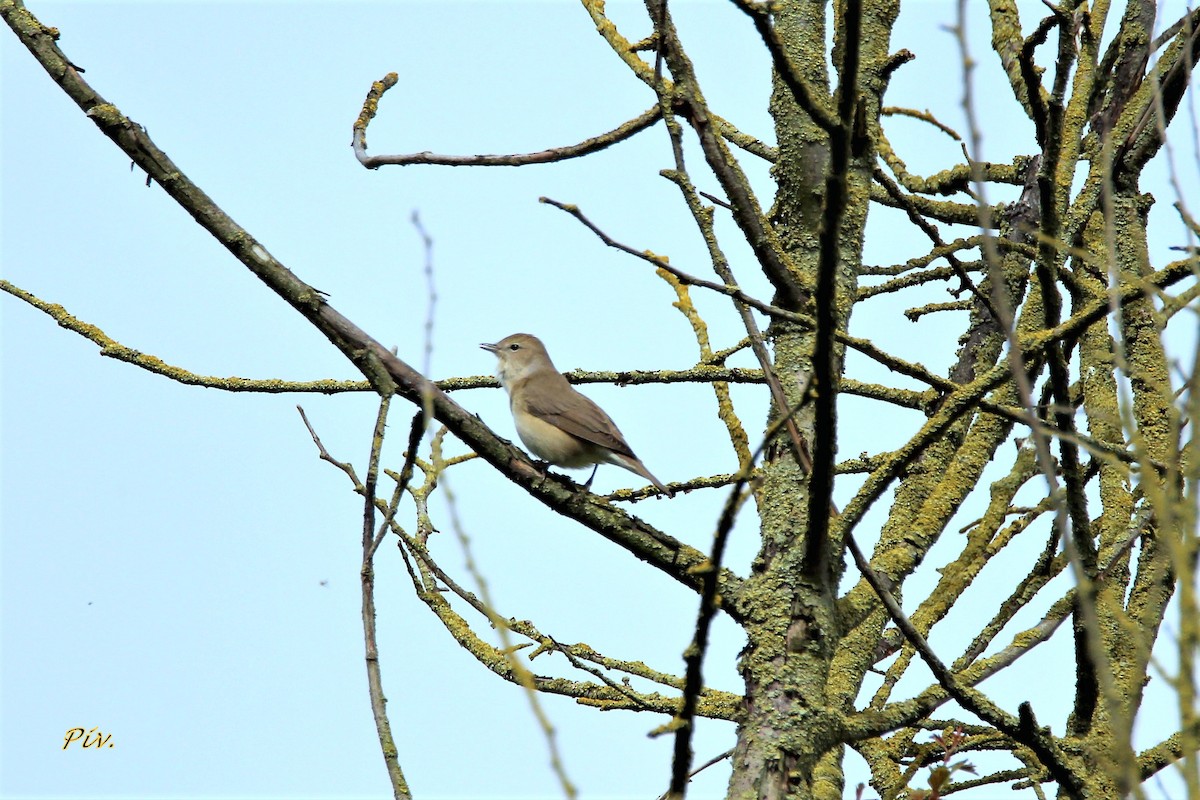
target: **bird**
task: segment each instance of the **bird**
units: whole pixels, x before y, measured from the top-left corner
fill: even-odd
[[[579,468],[593,465],[593,472],[583,487],[589,490],[599,464],[608,463],[622,467],[648,480],[661,493],[672,497],[674,493],[658,480],[635,454],[614,422],[595,402],[576,390],[554,366],[543,343],[536,336],[518,332],[493,343],[484,343],[479,346],[497,356],[498,362],[496,377],[509,396],[512,415],[519,439],[539,458],[554,465],[570,468]]]

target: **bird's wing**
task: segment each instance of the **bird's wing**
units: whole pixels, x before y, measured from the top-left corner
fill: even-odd
[[[556,392],[552,398],[540,398],[534,402],[526,402],[527,410],[537,417],[576,437],[601,446],[620,454],[637,459],[612,419],[594,402],[568,385],[565,391]]]

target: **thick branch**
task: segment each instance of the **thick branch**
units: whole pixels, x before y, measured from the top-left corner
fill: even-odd
[[[689,570],[707,561],[706,555],[595,496],[580,492],[573,484],[543,474],[521,451],[494,434],[481,420],[454,402],[439,388],[330,306],[322,295],[276,259],[250,233],[235,222],[161,151],[142,128],[106,101],[85,82],[55,42],[55,37],[16,0],[5,0],[0,3],[0,15],[61,88],[123,152],[247,268],[326,336],[381,393],[393,392],[418,406],[429,401],[434,417],[505,476],[541,502],[598,533],[687,586],[698,590],[702,581]],[[729,572],[721,572],[723,609],[736,616],[732,601],[741,582]]]

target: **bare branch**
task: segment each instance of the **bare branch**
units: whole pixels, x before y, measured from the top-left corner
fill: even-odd
[[[1082,799],[1083,795],[1082,787],[1066,756],[1052,738],[1032,723],[1032,711],[1027,711],[1028,703],[1023,704],[1020,717],[1015,719],[996,706],[980,692],[962,685],[937,656],[909,621],[881,579],[873,570],[851,535],[847,534],[847,545],[860,571],[876,592],[893,621],[921,656],[944,690],[961,705],[977,716],[1033,750],[1052,775],[1071,796]]]
[[[629,138],[651,127],[661,119],[660,108],[656,105],[634,118],[605,133],[586,139],[576,144],[529,153],[498,155],[443,155],[425,151],[407,154],[368,156],[366,152],[365,127],[355,123],[354,148],[357,159],[365,168],[374,169],[387,165],[402,166],[422,164],[449,166],[498,166],[515,167],[558,162],[581,157],[600,151]]]
[[[700,582],[688,569],[706,561],[706,555],[590,494],[582,503],[575,485],[548,478],[518,449],[494,434],[483,422],[450,399],[443,391],[330,306],[325,297],[271,255],[264,245],[231,218],[189,178],[149,137],[146,131],[97,94],[69,64],[50,33],[39,24],[18,25],[17,34],[59,86],[118,147],[225,248],[247,268],[319,330],[382,393],[395,393],[420,407],[428,398],[435,417],[496,469],[535,498],[609,539],[687,586],[698,589]],[[722,597],[731,605],[722,607],[736,617],[736,576],[722,572]],[[15,12],[11,6],[0,6],[7,22]]]
[[[377,546],[374,529],[375,509],[375,491],[379,470],[379,462],[391,397],[385,395],[381,400],[373,433],[366,483],[364,487],[364,506],[362,539],[363,557],[361,572],[362,607],[361,612],[364,636],[366,666],[371,707],[383,756],[396,800],[409,800],[412,796],[398,759],[398,752],[386,710],[387,702],[382,683],[376,632],[376,611],[374,595],[374,573],[373,556]]]

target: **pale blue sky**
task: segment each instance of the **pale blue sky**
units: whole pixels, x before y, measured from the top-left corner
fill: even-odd
[[[334,456],[364,468],[376,403],[367,395],[249,395],[186,387],[97,355],[97,348],[7,295],[2,298],[2,468],[0,794],[6,797],[385,797],[389,792],[367,701],[359,619],[360,503],[341,474],[319,460],[293,406],[300,402]],[[328,293],[335,308],[419,366],[426,304],[422,249],[408,218],[417,209],[436,244],[435,377],[491,373],[494,359],[476,346],[520,330],[541,335],[560,369],[689,367],[696,347],[667,287],[646,264],[609,250],[566,214],[536,202],[541,195],[576,204],[617,239],[705,275],[705,254],[673,186],[655,174],[672,165],[662,126],[587,160],[524,169],[360,168],[349,147],[352,123],[372,80],[400,73],[368,135],[372,152],[519,152],[572,143],[617,125],[653,104],[574,3],[67,3],[30,1],[30,9],[63,32],[60,44],[98,92],[138,122],[187,174],[301,278]],[[95,129],[6,30],[0,32],[2,129],[0,262],[4,277],[138,349],[200,374],[302,379],[359,377],[332,347],[216,244]],[[500,614],[530,619],[553,637],[677,673],[693,626],[696,597],[613,546],[545,511],[478,462],[449,473],[462,519]],[[561,797],[525,697],[464,654],[415,598],[391,543],[377,557],[381,658],[402,765],[418,797]],[[736,467],[706,387],[589,387],[649,467],[665,482]],[[645,737],[663,718],[583,709],[562,698],[544,698],[570,776],[586,797],[657,797],[669,777],[670,741]],[[714,111],[770,141],[768,65],[748,20],[722,3],[679,0],[671,4]],[[889,103],[927,108],[962,129],[955,43],[939,26],[952,21],[954,2],[907,3],[893,45],[919,55],[896,74]],[[941,372],[955,349],[960,319],[897,320],[899,304],[882,298],[854,319],[854,331]],[[707,549],[723,492],[694,493],[671,502],[639,503],[635,512],[691,545]],[[842,457],[892,448],[916,418],[851,399],[843,406]],[[1025,698],[1059,731],[1072,687],[1046,681],[1032,660],[989,686],[1009,709]],[[957,160],[957,145],[919,123],[895,121],[889,129],[914,172],[931,172]],[[874,210],[867,260],[889,264],[925,251],[910,227]],[[982,3],[973,29],[984,120],[1012,105],[986,40]],[[721,618],[707,668],[708,684],[736,691],[737,630]],[[458,396],[503,435],[514,438],[503,393],[488,389]],[[742,336],[724,300],[695,294],[719,347]],[[76,726],[112,733],[113,750],[62,752],[63,733]],[[732,725],[702,721],[695,747],[700,762],[732,745]],[[768,294],[729,224],[721,227],[740,280],[751,293]],[[1004,161],[1028,138],[1023,130],[986,132],[983,157]],[[466,583],[460,551],[443,512],[433,552]],[[636,39],[648,31],[641,3],[609,2],[609,13]],[[760,389],[737,388],[738,409],[753,436],[766,408]],[[730,566],[743,570],[755,550],[753,519],[746,517],[731,545]],[[396,407],[384,460],[397,468],[410,409]],[[716,766],[695,784],[695,797],[721,796],[728,770]],[[1182,241],[1179,226],[1163,215],[1153,256]],[[607,466],[596,477],[598,490],[633,485],[630,474]],[[1143,720],[1147,744],[1172,722],[1160,709]],[[765,166],[744,156],[766,204],[771,199]],[[1184,185],[1197,186],[1190,142],[1183,141]],[[954,653],[969,624],[937,634]],[[939,562],[934,556],[912,587],[929,586]],[[1046,646],[1046,659],[1070,650],[1065,637]],[[853,362],[858,377],[898,380]],[[569,675],[543,657],[533,667]],[[843,500],[858,482],[839,483]]]

